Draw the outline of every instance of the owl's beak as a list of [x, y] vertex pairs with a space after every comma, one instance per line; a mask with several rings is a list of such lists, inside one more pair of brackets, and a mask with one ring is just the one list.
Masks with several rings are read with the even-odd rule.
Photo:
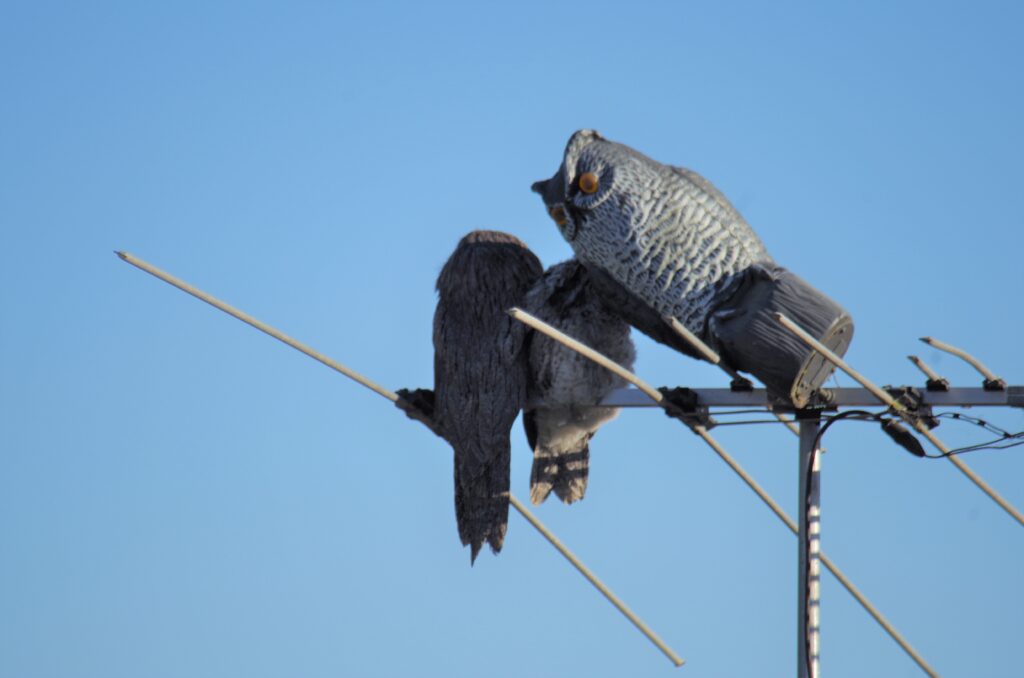
[[538, 181], [532, 184], [531, 189], [535, 193], [539, 194], [547, 205], [559, 204], [565, 200], [565, 189], [564, 174], [561, 167], [558, 172], [551, 178], [546, 180]]

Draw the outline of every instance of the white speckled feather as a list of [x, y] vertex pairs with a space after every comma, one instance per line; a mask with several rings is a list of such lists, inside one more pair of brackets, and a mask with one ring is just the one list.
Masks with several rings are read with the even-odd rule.
[[[563, 502], [571, 503], [582, 498], [587, 488], [589, 465], [589, 442], [601, 425], [617, 415], [618, 409], [594, 407], [609, 391], [624, 385], [623, 380], [574, 352], [538, 333], [534, 333], [529, 340], [529, 362], [528, 399], [534, 406], [525, 413], [524, 421], [535, 457], [531, 477], [531, 501], [539, 505], [553, 490]], [[628, 324], [604, 308], [589, 283], [586, 270], [578, 261], [570, 260], [550, 268], [528, 292], [523, 303], [526, 310], [624, 365], [632, 366], [635, 355]]]
[[[754, 264], [769, 265], [773, 263], [761, 240], [722, 194], [704, 178], [694, 172], [657, 163], [630, 148], [601, 138], [597, 133], [584, 129], [571, 137], [560, 172], [563, 196], [544, 195], [549, 206], [564, 205], [568, 222], [560, 227], [578, 257], [589, 267], [596, 266], [657, 311], [680, 319], [691, 330], [702, 335], [715, 300], [732, 286], [738, 275]], [[599, 187], [593, 195], [579, 191], [576, 179], [587, 171], [599, 177]]]

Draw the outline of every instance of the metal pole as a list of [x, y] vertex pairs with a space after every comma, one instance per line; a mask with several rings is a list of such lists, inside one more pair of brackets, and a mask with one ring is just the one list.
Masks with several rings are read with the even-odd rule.
[[798, 499], [800, 508], [799, 523], [799, 533], [798, 622], [798, 678], [815, 678], [819, 677], [820, 605], [820, 467], [821, 454], [816, 445], [820, 428], [820, 414], [815, 412], [808, 415], [799, 415], [800, 438], [799, 443], [799, 482]]

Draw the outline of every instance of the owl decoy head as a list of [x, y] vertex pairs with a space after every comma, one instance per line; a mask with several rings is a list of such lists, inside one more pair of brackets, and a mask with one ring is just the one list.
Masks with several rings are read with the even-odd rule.
[[571, 243], [588, 223], [596, 219], [604, 229], [616, 221], [623, 221], [621, 227], [627, 227], [631, 215], [643, 211], [639, 202], [645, 195], [650, 196], [650, 191], [644, 192], [643, 187], [653, 188], [664, 166], [626, 146], [607, 140], [594, 130], [584, 129], [574, 133], [567, 144], [561, 166], [552, 178], [534, 183], [531, 189], [542, 197], [550, 217], [554, 220], [565, 239]]

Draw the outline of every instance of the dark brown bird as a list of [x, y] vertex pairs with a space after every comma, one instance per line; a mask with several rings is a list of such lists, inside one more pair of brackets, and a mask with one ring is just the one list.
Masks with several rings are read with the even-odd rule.
[[435, 351], [433, 423], [454, 449], [455, 508], [460, 540], [471, 547], [472, 562], [486, 541], [496, 554], [501, 548], [507, 525], [510, 482], [510, 432], [518, 413], [526, 405], [528, 370], [525, 343], [527, 328], [507, 315], [507, 310], [518, 304], [543, 271], [540, 261], [520, 240], [511, 235], [492, 231], [473, 231], [463, 238], [444, 266], [436, 283], [439, 299], [434, 318], [433, 337]]

